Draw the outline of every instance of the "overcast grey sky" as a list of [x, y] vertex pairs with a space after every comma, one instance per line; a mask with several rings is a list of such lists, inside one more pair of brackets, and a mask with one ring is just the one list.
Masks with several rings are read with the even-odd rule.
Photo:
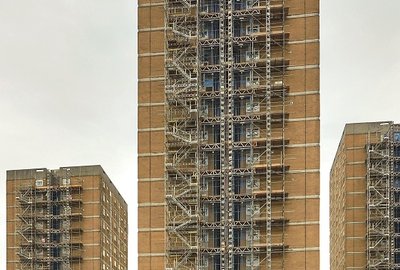
[[[129, 270], [136, 269], [136, 98], [136, 1], [120, 0], [57, 0], [0, 0], [0, 182], [1, 215], [0, 230], [0, 269], [5, 269], [5, 170], [10, 169], [40, 167], [56, 168], [60, 166], [91, 164], [101, 164], [129, 204], [130, 239], [129, 254]], [[396, 0], [358, 0], [321, 0], [321, 197], [321, 269], [328, 269], [328, 192], [329, 170], [345, 122], [388, 120], [400, 121], [398, 101], [400, 95], [397, 87], [400, 83], [400, 33], [398, 13], [400, 2]]]

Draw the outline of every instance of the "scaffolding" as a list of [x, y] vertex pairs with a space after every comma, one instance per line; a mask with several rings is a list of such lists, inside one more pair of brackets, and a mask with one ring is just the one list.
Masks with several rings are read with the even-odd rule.
[[289, 35], [285, 30], [285, 18], [288, 11], [283, 0], [167, 0], [165, 4], [166, 40], [165, 80], [166, 116], [165, 164], [166, 228], [166, 269], [219, 269], [223, 270], [278, 269], [284, 267], [285, 241], [285, 202], [287, 195], [285, 188], [286, 163], [285, 150], [288, 141], [285, 137], [286, 109], [286, 99], [289, 89], [285, 83], [285, 73], [289, 62], [285, 58], [287, 40]]
[[58, 174], [45, 170], [36, 170], [33, 180], [21, 181], [21, 183], [17, 188], [17, 216], [19, 220], [17, 227], [17, 234], [19, 238], [19, 269], [46, 270], [70, 270], [81, 269], [80, 264], [82, 257], [82, 241], [81, 237], [82, 231], [81, 227], [82, 213], [81, 183], [77, 183], [71, 184], [68, 169], [64, 169]]
[[367, 159], [367, 269], [397, 269], [400, 265], [400, 163], [400, 127], [396, 125], [390, 124], [388, 131], [380, 136], [373, 136], [369, 135], [367, 147], [368, 152]]

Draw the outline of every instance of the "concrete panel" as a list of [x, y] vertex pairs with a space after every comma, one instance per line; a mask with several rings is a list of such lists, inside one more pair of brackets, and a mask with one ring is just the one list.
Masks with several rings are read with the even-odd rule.
[[314, 68], [310, 69], [306, 69], [308, 70], [303, 69], [297, 70], [291, 70], [287, 72], [284, 80], [286, 85], [290, 87], [289, 93], [293, 93], [311, 91], [315, 91], [319, 90], [320, 86], [319, 72], [319, 68]]
[[140, 129], [153, 128], [159, 128], [164, 126], [164, 107], [162, 106], [149, 106], [147, 107], [140, 107], [139, 106], [138, 111], [141, 116], [138, 120], [138, 128]]
[[152, 77], [163, 77], [164, 75], [164, 67], [163, 69], [164, 63], [164, 57], [162, 56], [139, 56], [138, 62], [138, 66], [144, 67], [139, 70], [139, 76], [138, 74], [139, 79], [147, 78]]
[[149, 202], [158, 203], [162, 203], [165, 201], [164, 196], [164, 181], [150, 182], [140, 182], [139, 180], [138, 185], [138, 203], [144, 203]]
[[319, 39], [319, 16], [314, 16], [312, 17], [287, 19], [286, 22], [285, 27], [285, 31], [289, 32], [290, 34], [290, 38], [289, 36], [290, 41], [298, 41], [314, 39]]
[[286, 0], [285, 2], [285, 6], [289, 8], [289, 15], [306, 14], [315, 13], [319, 13], [319, 0]]
[[160, 228], [164, 227], [164, 207], [162, 206], [146, 206], [142, 207], [138, 207], [138, 215], [140, 218], [138, 223], [138, 227], [141, 228]]
[[346, 256], [346, 265], [348, 268], [353, 267], [357, 267], [361, 269], [366, 269], [367, 260], [366, 259], [366, 253], [364, 252], [360, 253], [347, 253]]
[[289, 166], [289, 170], [304, 170], [304, 168], [309, 169], [318, 169], [319, 167], [320, 158], [319, 147], [301, 147], [297, 148], [287, 148], [286, 155], [287, 160], [286, 164]]
[[165, 248], [165, 243], [164, 238], [165, 240], [164, 232], [139, 232], [138, 235], [138, 243], [140, 243], [138, 247], [138, 252], [141, 253], [163, 253]]
[[153, 6], [151, 7], [147, 6], [143, 7], [143, 6], [138, 8], [138, 29], [141, 30], [139, 29], [155, 28], [164, 27], [164, 7], [162, 6]]
[[141, 153], [157, 153], [164, 152], [164, 132], [162, 131], [139, 131], [138, 134], [138, 152]]
[[138, 87], [139, 87], [138, 94], [138, 102], [139, 104], [146, 103], [163, 103], [165, 98], [164, 89], [164, 82], [162, 81], [155, 81], [153, 82], [139, 82]]
[[[285, 128], [285, 138], [289, 140], [289, 144], [295, 144], [314, 143], [318, 143], [320, 139], [319, 140], [320, 134], [320, 124], [319, 120], [313, 120], [309, 121], [288, 122]], [[307, 132], [304, 132], [306, 127]]]
[[318, 65], [320, 61], [319, 56], [320, 53], [319, 48], [319, 43], [304, 43], [302, 44], [293, 44], [286, 47], [289, 51], [289, 52], [285, 54], [285, 58], [289, 60], [290, 61], [289, 66], [313, 65]]
[[366, 182], [366, 178], [362, 179], [347, 179], [346, 182], [346, 191], [349, 192], [365, 192], [366, 190], [367, 185]]
[[347, 149], [346, 151], [347, 163], [356, 162], [365, 162], [367, 158], [367, 156], [365, 148], [364, 147], [360, 149]]
[[319, 251], [309, 251], [305, 252], [289, 252], [285, 254], [285, 269], [302, 270], [315, 270], [319, 269]]
[[306, 246], [310, 246], [314, 247], [319, 246], [319, 225], [306, 225], [302, 226], [298, 225], [299, 226], [287, 226], [285, 230], [285, 244], [289, 245], [289, 248], [301, 248]]
[[320, 177], [319, 173], [301, 173], [297, 174], [288, 174], [286, 177], [285, 186], [285, 190], [288, 194], [289, 197], [294, 196], [314, 195], [319, 194], [320, 188], [319, 177]]
[[[346, 207], [361, 207], [366, 209], [366, 193], [360, 194], [351, 194], [347, 193], [346, 196]], [[362, 211], [361, 209], [360, 211]]]
[[365, 225], [366, 224], [358, 224], [352, 223], [354, 224], [346, 224], [345, 229], [346, 227], [345, 231], [346, 235], [356, 237], [365, 237], [367, 233], [367, 229]]
[[319, 199], [300, 199], [298, 200], [287, 200], [285, 204], [285, 217], [289, 219], [289, 220], [293, 222], [304, 221], [318, 221], [319, 219]]
[[164, 257], [162, 256], [139, 256], [138, 261], [138, 265], [140, 270], [147, 270], [164, 269]]
[[289, 114], [289, 119], [295, 118], [314, 117], [318, 117], [320, 114], [320, 110], [319, 106], [320, 96], [319, 94], [313, 94], [315, 95], [298, 96], [294, 96], [288, 97], [287, 101], [290, 105], [286, 106], [286, 110]]
[[160, 30], [156, 30], [152, 31], [138, 32], [138, 52], [139, 54], [150, 53], [162, 53], [164, 50], [164, 31]]
[[345, 138], [345, 142], [346, 148], [355, 147], [365, 147], [366, 143], [368, 139], [368, 135], [366, 134], [355, 134], [353, 135], [346, 135]]
[[365, 176], [367, 172], [366, 168], [365, 163], [361, 164], [355, 164], [351, 166], [346, 166], [346, 176], [349, 177], [365, 177]]
[[346, 221], [349, 222], [365, 222], [367, 216], [366, 211], [360, 211], [358, 208], [357, 210], [353, 209], [346, 209], [345, 211]]
[[160, 178], [164, 177], [164, 156], [157, 156], [153, 157], [139, 157], [138, 160], [138, 172], [139, 178]]
[[366, 242], [365, 238], [347, 238], [346, 241], [346, 251], [349, 252], [365, 252], [366, 248]]

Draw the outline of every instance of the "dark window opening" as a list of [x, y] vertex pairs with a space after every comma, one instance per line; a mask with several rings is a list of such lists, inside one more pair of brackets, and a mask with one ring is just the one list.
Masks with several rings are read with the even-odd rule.
[[51, 234], [50, 238], [52, 243], [53, 242], [58, 242], [56, 243], [60, 242], [61, 236], [60, 234], [56, 233], [52, 234]]
[[395, 263], [397, 263], [395, 264], [400, 263], [400, 252], [395, 252], [394, 257]]
[[220, 189], [221, 185], [219, 177], [218, 179], [213, 179], [213, 195], [215, 196], [219, 196], [220, 194]]
[[59, 191], [52, 191], [51, 194], [51, 200], [54, 201], [60, 201], [61, 196], [61, 192]]
[[396, 250], [397, 249], [399, 249], [400, 247], [400, 237], [396, 237], [394, 240]]
[[50, 270], [59, 270], [63, 269], [61, 267], [61, 262], [51, 262], [50, 265]]
[[394, 199], [396, 203], [400, 203], [400, 192], [394, 192]]
[[241, 204], [239, 203], [234, 203], [233, 208], [234, 206], [234, 221], [240, 221], [241, 209]]
[[239, 151], [235, 151], [233, 152], [234, 154], [233, 167], [236, 168], [240, 168], [241, 166], [241, 152]]
[[61, 209], [60, 205], [52, 205], [52, 215], [60, 215]]
[[216, 270], [220, 270], [221, 266], [220, 261], [220, 257], [219, 255], [215, 255], [214, 258], [214, 263], [213, 267], [214, 265], [213, 269]]
[[221, 163], [220, 156], [220, 152], [216, 152], [214, 155], [214, 169], [218, 169], [216, 170], [220, 169], [221, 165], [220, 167]]
[[233, 269], [236, 270], [240, 270], [241, 258], [241, 256], [236, 254], [237, 255], [234, 255]]
[[393, 187], [396, 188], [400, 188], [400, 176], [399, 178], [398, 176], [394, 178], [394, 180]]
[[234, 179], [234, 194], [240, 194], [241, 192], [241, 185], [242, 179], [238, 177]]
[[220, 222], [221, 212], [220, 205], [221, 204], [217, 203], [215, 205], [214, 203], [213, 209], [214, 207], [213, 211], [214, 209], [214, 222]]
[[394, 222], [394, 229], [395, 233], [400, 233], [400, 222]]
[[241, 230], [239, 229], [234, 229], [233, 236], [233, 241], [234, 247], [238, 247], [240, 246], [241, 238]]
[[56, 219], [52, 219], [50, 224], [52, 229], [60, 229], [61, 222], [59, 221], [61, 220]]
[[213, 233], [214, 243], [214, 247], [220, 247], [220, 230], [214, 230]]
[[394, 210], [394, 217], [396, 218], [400, 218], [400, 207], [394, 207], [393, 212]]

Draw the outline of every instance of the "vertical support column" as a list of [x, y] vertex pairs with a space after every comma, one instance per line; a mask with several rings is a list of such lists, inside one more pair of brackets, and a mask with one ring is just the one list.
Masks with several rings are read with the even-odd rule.
[[266, 252], [266, 259], [267, 269], [272, 269], [272, 230], [271, 226], [272, 222], [272, 204], [271, 200], [272, 192], [272, 158], [271, 141], [272, 137], [271, 128], [271, 84], [271, 0], [266, 0], [266, 45], [266, 81], [266, 162], [267, 166], [266, 173], [266, 234], [267, 241]]
[[220, 203], [221, 215], [220, 224], [220, 237], [221, 241], [220, 254], [220, 258], [221, 270], [225, 270], [225, 265], [228, 259], [226, 253], [226, 252], [229, 247], [229, 242], [226, 237], [228, 236], [227, 227], [225, 226], [226, 222], [230, 218], [231, 214], [229, 210], [229, 204], [227, 204], [226, 191], [226, 179], [225, 170], [229, 165], [226, 159], [226, 131], [227, 133], [226, 124], [225, 96], [227, 91], [226, 84], [226, 54], [225, 56], [226, 48], [225, 49], [226, 43], [225, 17], [227, 10], [227, 8], [225, 0], [219, 0], [220, 9], [219, 30], [219, 46], [220, 68], [220, 90], [219, 94], [220, 104], [220, 115], [221, 119], [220, 124], [220, 154], [221, 164], [219, 177], [221, 182], [220, 189], [221, 198]]
[[233, 67], [234, 63], [233, 48], [233, 4], [232, 0], [227, 0], [227, 10], [226, 14], [227, 18], [227, 34], [226, 38], [227, 42], [226, 62], [227, 76], [227, 87], [226, 91], [227, 107], [227, 114], [225, 118], [226, 123], [227, 127], [227, 140], [226, 145], [228, 153], [227, 161], [228, 163], [225, 174], [227, 178], [227, 207], [229, 212], [228, 221], [226, 225], [228, 228], [228, 265], [227, 269], [231, 270], [233, 267], [234, 258], [233, 247], [234, 243], [233, 242], [233, 222], [234, 224], [233, 215], [233, 167], [233, 108], [234, 104], [233, 95]]

